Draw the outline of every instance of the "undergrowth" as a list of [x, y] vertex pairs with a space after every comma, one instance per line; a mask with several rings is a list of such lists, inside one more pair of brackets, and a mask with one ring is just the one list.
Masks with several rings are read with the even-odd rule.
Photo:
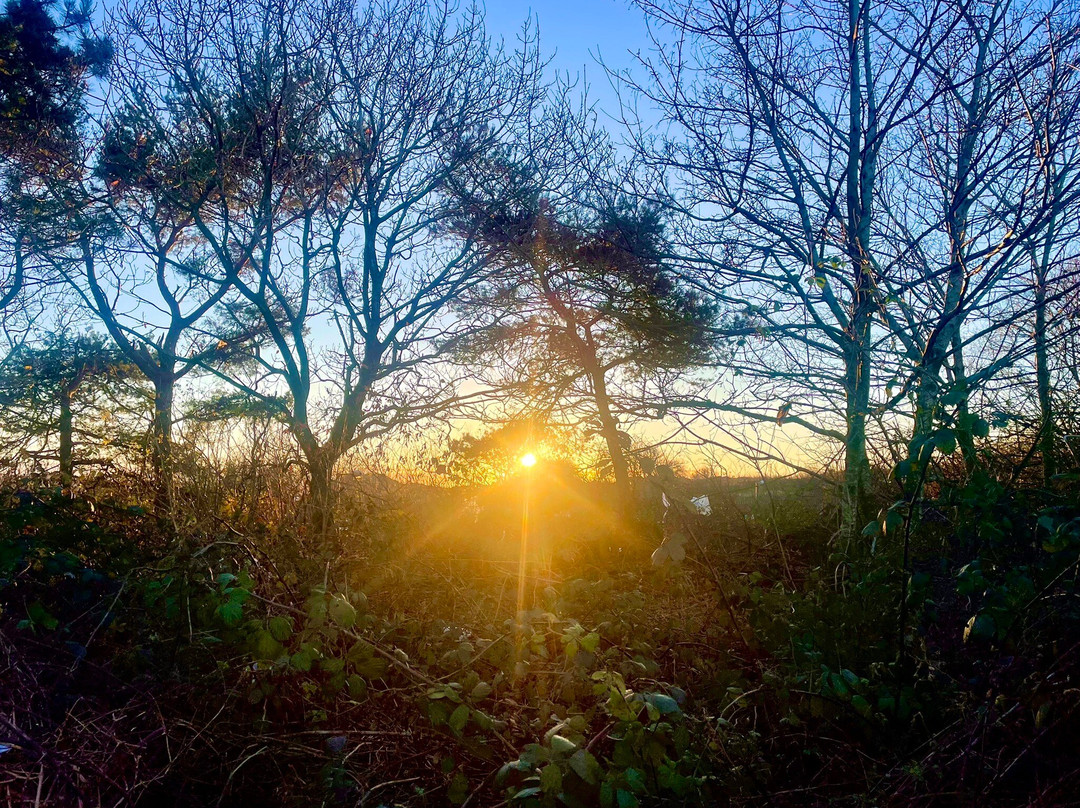
[[1080, 507], [1063, 491], [1017, 490], [983, 473], [967, 482], [885, 507], [860, 554], [844, 553], [821, 526], [828, 513], [788, 518], [774, 505], [707, 518], [689, 515], [662, 537], [664, 553], [650, 561], [651, 546], [591, 525], [561, 543], [541, 534], [522, 576], [510, 553], [468, 553], [468, 544], [415, 540], [424, 527], [406, 511], [362, 509], [338, 531], [357, 538], [339, 558], [317, 554], [288, 523], [240, 530], [219, 517], [179, 527], [132, 506], [22, 491], [0, 516], [0, 792], [6, 805], [513, 805], [517, 806], [756, 805], [1065, 805], [1080, 782], [1074, 751], [1078, 724]]

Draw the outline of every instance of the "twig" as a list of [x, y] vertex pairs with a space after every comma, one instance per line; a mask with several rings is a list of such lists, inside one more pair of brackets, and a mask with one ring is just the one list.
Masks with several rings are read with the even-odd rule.
[[382, 788], [395, 785], [400, 785], [417, 781], [421, 779], [420, 777], [411, 777], [402, 779], [387, 781], [377, 784], [366, 791], [359, 801], [359, 806], [363, 806], [374, 792]]

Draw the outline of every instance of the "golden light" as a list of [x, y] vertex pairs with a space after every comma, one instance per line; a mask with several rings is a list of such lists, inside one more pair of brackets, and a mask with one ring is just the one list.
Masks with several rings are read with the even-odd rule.
[[536, 465], [537, 461], [536, 455], [530, 452], [521, 457], [520, 462], [523, 467], [530, 468]]

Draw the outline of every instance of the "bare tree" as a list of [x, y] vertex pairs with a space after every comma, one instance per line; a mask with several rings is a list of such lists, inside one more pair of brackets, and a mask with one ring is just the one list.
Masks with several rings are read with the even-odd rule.
[[[364, 439], [437, 410], [455, 391], [431, 369], [449, 328], [448, 305], [484, 271], [485, 258], [472, 239], [447, 227], [455, 211], [449, 187], [479, 181], [472, 169], [479, 159], [527, 134], [544, 94], [534, 36], [527, 31], [520, 50], [511, 53], [488, 41], [478, 9], [461, 12], [423, 2], [397, 2], [356, 9], [348, 3], [286, 3], [273, 0], [233, 6], [166, 2], [140, 25], [130, 27], [144, 54], [172, 89], [197, 108], [220, 144], [241, 138], [243, 166], [235, 189], [209, 196], [193, 212], [195, 226], [212, 252], [216, 272], [265, 326], [268, 339], [247, 354], [262, 374], [250, 383], [216, 371], [251, 396], [276, 403], [305, 456], [310, 476], [313, 529], [323, 533], [331, 516], [333, 468], [344, 453]], [[227, 111], [218, 110], [212, 100], [223, 95], [232, 100]]]
[[[1014, 305], [1027, 287], [1027, 266], [1032, 250], [1048, 258], [1051, 249], [1073, 242], [1063, 215], [1078, 201], [1074, 132], [1080, 107], [1080, 87], [1072, 70], [1054, 68], [1056, 61], [1076, 52], [1076, 24], [1055, 7], [1036, 15], [1014, 13], [1009, 3], [985, 3], [959, 7], [946, 47], [926, 54], [927, 86], [914, 91], [910, 121], [899, 129], [908, 146], [897, 191], [904, 195], [882, 212], [903, 250], [894, 249], [880, 283], [884, 296], [883, 318], [901, 345], [898, 375], [903, 382], [887, 406], [891, 408], [909, 390], [913, 390], [913, 457], [941, 417], [951, 422], [969, 466], [974, 466], [972, 431], [978, 421], [967, 409], [970, 391], [1032, 349], [1032, 338], [1016, 339], [989, 364], [980, 367], [965, 359], [965, 351], [1029, 315], [1031, 307]], [[957, 416], [943, 412], [943, 391], [952, 387]]]
[[[1075, 301], [1080, 283], [1075, 244], [1077, 224], [1065, 206], [1060, 206], [1050, 215], [1044, 236], [1027, 245], [1030, 258], [1034, 336], [1035, 383], [1040, 413], [1039, 442], [1044, 484], [1049, 484], [1056, 472], [1056, 435], [1052, 380], [1051, 346], [1062, 347], [1075, 327]], [[1021, 94], [1043, 180], [1043, 192], [1052, 197], [1068, 199], [1080, 167], [1080, 138], [1076, 133], [1076, 69], [1067, 49], [1053, 48], [1052, 56], [1034, 76], [1037, 96], [1035, 104], [1029, 98], [1032, 90], [1017, 81], [1017, 89]]]
[[[649, 79], [631, 84], [660, 110], [669, 133], [659, 138], [640, 125], [634, 130], [638, 149], [676, 188], [689, 235], [683, 250], [700, 262], [699, 282], [719, 299], [744, 308], [746, 319], [735, 333], [744, 352], [728, 400], [702, 404], [757, 421], [802, 419], [806, 429], [843, 446], [845, 535], [852, 538], [873, 513], [868, 426], [876, 414], [907, 412], [916, 419], [914, 446], [928, 432], [939, 409], [947, 366], [956, 373], [959, 347], [985, 329], [1014, 275], [1023, 246], [1044, 235], [1051, 219], [1075, 200], [1074, 184], [1047, 195], [1015, 87], [1043, 69], [1060, 47], [1071, 46], [1075, 31], [1062, 6], [1018, 9], [1003, 1], [933, 0], [902, 5], [887, 2], [770, 4], [738, 0], [666, 3], [641, 0], [637, 5], [677, 35], [673, 44], [657, 41], [658, 57], [643, 62]], [[994, 367], [966, 374], [968, 385], [992, 375]]]

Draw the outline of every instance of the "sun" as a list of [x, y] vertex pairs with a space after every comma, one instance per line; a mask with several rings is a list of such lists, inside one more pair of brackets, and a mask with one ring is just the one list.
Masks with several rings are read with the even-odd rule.
[[521, 465], [527, 468], [530, 468], [536, 465], [537, 461], [536, 455], [530, 452], [522, 456], [520, 460]]

